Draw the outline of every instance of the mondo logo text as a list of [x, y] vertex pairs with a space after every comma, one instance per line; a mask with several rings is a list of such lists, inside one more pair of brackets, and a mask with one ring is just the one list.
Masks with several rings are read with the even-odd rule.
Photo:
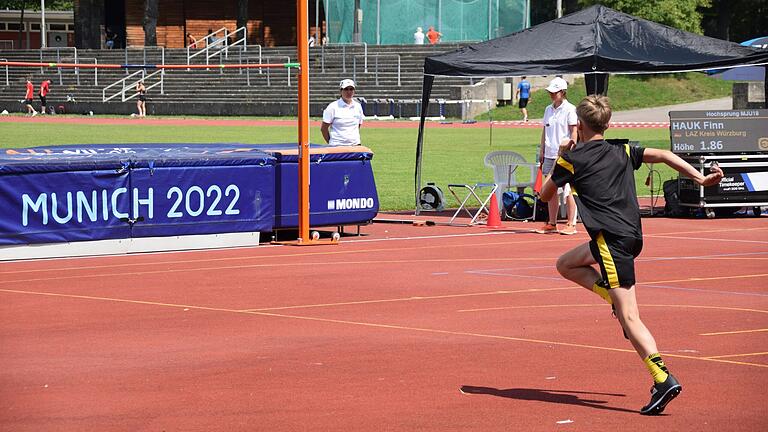
[[374, 199], [369, 197], [370, 198], [353, 198], [330, 200], [327, 201], [327, 210], [341, 210], [364, 209], [370, 209], [374, 207]]

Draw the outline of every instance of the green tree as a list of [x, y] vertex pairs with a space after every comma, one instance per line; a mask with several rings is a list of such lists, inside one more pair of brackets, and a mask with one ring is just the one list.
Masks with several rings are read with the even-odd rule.
[[[36, 11], [40, 10], [40, 0], [0, 0], [0, 9], [19, 10], [23, 8], [27, 10]], [[46, 10], [65, 11], [69, 11], [73, 10], [73, 0], [46, 0], [45, 7], [46, 5]]]
[[711, 6], [711, 0], [579, 0], [580, 4], [585, 7], [596, 4], [600, 4], [622, 12], [689, 32], [702, 34], [702, 10]]
[[768, 3], [764, 0], [712, 0], [712, 7], [704, 11], [703, 27], [705, 35], [736, 42], [740, 42], [762, 36], [768, 35]]

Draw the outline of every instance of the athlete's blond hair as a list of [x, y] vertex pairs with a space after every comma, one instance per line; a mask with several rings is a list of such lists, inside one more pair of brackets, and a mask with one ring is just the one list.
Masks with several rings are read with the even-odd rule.
[[601, 95], [589, 95], [583, 99], [576, 108], [577, 116], [579, 120], [587, 125], [593, 132], [602, 133], [607, 129], [612, 115], [609, 98]]

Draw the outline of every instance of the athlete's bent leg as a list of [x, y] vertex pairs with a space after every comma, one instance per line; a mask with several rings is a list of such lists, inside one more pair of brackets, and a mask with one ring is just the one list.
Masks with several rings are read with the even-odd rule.
[[628, 338], [639, 355], [644, 359], [650, 355], [658, 352], [655, 339], [640, 318], [635, 292], [635, 286], [628, 287], [622, 287], [609, 290], [617, 316]]
[[576, 283], [581, 286], [586, 288], [591, 291], [595, 281], [601, 278], [600, 274], [593, 266], [596, 262], [590, 251], [589, 243], [584, 243], [565, 253], [558, 260], [556, 266], [559, 273], [565, 278]]

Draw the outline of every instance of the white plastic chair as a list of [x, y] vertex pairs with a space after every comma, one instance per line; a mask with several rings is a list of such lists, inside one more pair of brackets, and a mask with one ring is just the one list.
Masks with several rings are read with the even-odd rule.
[[[526, 162], [523, 156], [515, 152], [509, 151], [494, 151], [485, 155], [485, 166], [492, 168], [494, 173], [494, 181], [498, 186], [496, 193], [497, 203], [503, 213], [502, 193], [508, 190], [514, 190], [519, 193], [523, 193], [526, 188], [533, 188], [537, 173], [538, 165]], [[528, 180], [518, 180], [519, 175], [524, 178], [527, 176]]]

